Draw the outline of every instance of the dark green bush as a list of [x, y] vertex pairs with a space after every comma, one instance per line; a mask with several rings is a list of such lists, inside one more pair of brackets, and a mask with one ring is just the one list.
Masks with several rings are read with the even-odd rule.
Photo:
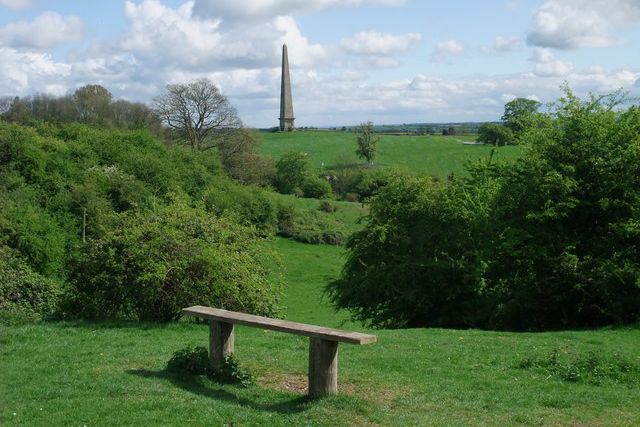
[[535, 115], [521, 139], [529, 144], [524, 156], [514, 164], [501, 165], [482, 160], [468, 167], [470, 177], [439, 182], [422, 179], [395, 179], [371, 198], [371, 212], [365, 229], [352, 235], [347, 245], [349, 253], [341, 278], [328, 287], [329, 295], [338, 307], [351, 309], [355, 316], [376, 326], [391, 327], [439, 326], [534, 330], [635, 323], [640, 317], [640, 109], [616, 110], [607, 99], [579, 100], [568, 91], [551, 115]]
[[256, 239], [252, 231], [226, 219], [212, 217], [202, 210], [177, 203], [143, 215], [135, 213], [122, 214], [117, 228], [107, 233], [101, 238], [87, 242], [72, 265], [71, 277], [74, 291], [69, 306], [76, 307], [78, 315], [89, 318], [113, 318], [122, 317], [142, 320], [165, 321], [179, 318], [181, 308], [198, 304], [263, 315], [274, 315], [279, 294], [279, 285], [268, 278], [271, 259]]
[[331, 186], [327, 180], [319, 177], [311, 176], [307, 177], [303, 183], [302, 190], [304, 197], [309, 198], [324, 199], [333, 197], [332, 189]]
[[59, 284], [33, 271], [26, 262], [21, 259], [15, 251], [5, 246], [0, 246], [0, 323], [14, 324], [38, 321], [49, 317], [57, 312], [62, 293], [62, 289]]
[[328, 288], [330, 298], [337, 306], [350, 309], [356, 318], [379, 327], [403, 327], [432, 326], [467, 327], [477, 324], [483, 304], [478, 298], [483, 288], [482, 276], [486, 265], [483, 259], [485, 231], [490, 221], [489, 209], [494, 189], [490, 186], [474, 187], [460, 182], [452, 183], [440, 182], [427, 178], [402, 178], [391, 182], [370, 199], [370, 212], [366, 228], [353, 234], [347, 241], [348, 256], [341, 278], [332, 282]]

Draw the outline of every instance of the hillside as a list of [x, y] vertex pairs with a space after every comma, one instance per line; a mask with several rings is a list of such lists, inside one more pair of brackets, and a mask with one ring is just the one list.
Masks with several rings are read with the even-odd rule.
[[[376, 166], [382, 168], [397, 167], [423, 174], [444, 178], [451, 174], [459, 175], [464, 173], [464, 165], [467, 161], [490, 156], [493, 147], [482, 145], [471, 145], [462, 143], [475, 140], [475, 135], [444, 136], [432, 135], [380, 135], [380, 139], [376, 161]], [[355, 156], [356, 143], [352, 133], [332, 131], [297, 131], [285, 133], [263, 133], [264, 142], [261, 147], [263, 153], [276, 158], [289, 151], [300, 151], [308, 153], [315, 168], [330, 168], [364, 163]], [[517, 146], [495, 148], [494, 158], [508, 160], [515, 159], [520, 155], [522, 148]]]
[[[0, 419], [1, 425], [173, 425], [189, 423], [196, 425], [283, 426], [299, 425], [324, 426], [382, 425], [433, 426], [561, 425], [634, 426], [640, 421], [637, 346], [640, 336], [638, 328], [544, 333], [515, 333], [430, 329], [370, 331], [380, 338], [377, 344], [361, 347], [342, 345], [340, 349], [340, 395], [312, 402], [303, 396], [307, 363], [307, 342], [306, 338], [242, 327], [236, 332], [236, 350], [241, 363], [257, 375], [258, 385], [247, 388], [218, 384], [202, 378], [171, 374], [164, 367], [174, 351], [190, 346], [206, 346], [208, 334], [206, 326], [185, 321], [168, 325], [128, 323], [76, 322], [0, 328], [0, 363], [6, 368], [0, 378], [0, 395], [4, 396]], [[323, 283], [338, 273], [341, 256], [340, 248], [278, 240], [272, 244], [282, 256], [289, 286], [283, 302], [289, 319], [360, 330], [364, 329], [347, 321], [344, 313], [334, 313], [321, 298]], [[533, 358], [547, 359], [558, 351], [558, 368], [520, 368]], [[609, 367], [626, 361], [636, 367], [629, 373], [614, 375]], [[602, 372], [584, 370], [581, 364], [588, 361]], [[585, 376], [571, 377], [572, 370]]]

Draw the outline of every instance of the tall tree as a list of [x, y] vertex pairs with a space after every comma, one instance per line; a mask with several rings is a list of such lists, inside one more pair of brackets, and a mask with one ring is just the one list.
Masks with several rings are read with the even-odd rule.
[[504, 113], [501, 119], [504, 123], [504, 125], [511, 129], [516, 135], [523, 131], [526, 126], [527, 119], [536, 113], [541, 104], [540, 102], [524, 98], [516, 98], [505, 105]]
[[195, 150], [202, 150], [214, 147], [216, 143], [216, 137], [223, 137], [225, 133], [241, 127], [243, 122], [238, 118], [236, 110], [227, 99], [212, 82], [205, 78], [185, 84], [172, 84], [166, 86], [166, 93], [154, 99], [154, 109], [164, 124], [175, 131], [182, 142], [188, 145]]
[[374, 129], [374, 124], [370, 121], [362, 124], [355, 129], [355, 133], [357, 145], [356, 153], [361, 159], [365, 159], [372, 166], [375, 158], [377, 146], [379, 139], [375, 134]]
[[110, 106], [112, 99], [112, 95], [107, 89], [100, 85], [87, 85], [77, 89], [74, 93], [73, 100], [75, 101], [80, 121], [92, 123], [101, 123], [107, 121], [110, 115]]

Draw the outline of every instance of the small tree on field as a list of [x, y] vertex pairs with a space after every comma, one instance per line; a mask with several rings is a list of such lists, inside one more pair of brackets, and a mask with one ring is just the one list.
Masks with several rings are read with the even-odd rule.
[[355, 131], [357, 146], [356, 153], [360, 159], [365, 159], [372, 166], [375, 158], [378, 140], [380, 139], [375, 135], [373, 122], [369, 121], [362, 124], [355, 129]]
[[215, 136], [241, 127], [243, 122], [238, 118], [236, 110], [227, 99], [212, 82], [206, 79], [202, 79], [185, 84], [171, 84], [166, 87], [166, 93], [154, 99], [154, 109], [165, 125], [176, 131], [182, 141], [195, 150], [202, 150], [211, 148], [215, 146]]

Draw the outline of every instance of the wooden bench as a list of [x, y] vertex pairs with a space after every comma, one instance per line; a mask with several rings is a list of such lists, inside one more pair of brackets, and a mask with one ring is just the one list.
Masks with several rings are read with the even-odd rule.
[[376, 342], [377, 336], [299, 323], [202, 306], [193, 306], [182, 310], [182, 314], [209, 320], [210, 330], [210, 360], [213, 367], [217, 368], [221, 367], [226, 356], [231, 355], [234, 351], [234, 324], [249, 326], [306, 336], [310, 338], [309, 354], [308, 391], [309, 395], [316, 397], [337, 393], [337, 378], [338, 346], [339, 342], [362, 345]]

